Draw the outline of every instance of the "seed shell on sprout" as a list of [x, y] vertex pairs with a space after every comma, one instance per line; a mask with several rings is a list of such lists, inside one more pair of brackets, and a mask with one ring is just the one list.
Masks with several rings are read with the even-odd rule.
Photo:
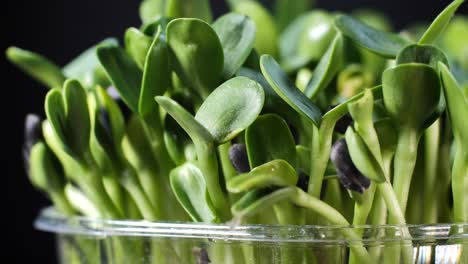
[[345, 139], [340, 139], [332, 146], [331, 153], [331, 160], [335, 166], [340, 183], [346, 188], [357, 192], [362, 193], [369, 188], [371, 183], [370, 179], [361, 174], [352, 162]]
[[239, 143], [237, 143], [232, 145], [229, 149], [229, 159], [232, 165], [238, 173], [245, 173], [250, 171], [250, 168], [248, 159], [247, 150], [245, 144]]

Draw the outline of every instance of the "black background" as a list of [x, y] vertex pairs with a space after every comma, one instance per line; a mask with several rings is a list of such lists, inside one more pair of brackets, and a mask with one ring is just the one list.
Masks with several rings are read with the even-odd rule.
[[[39, 113], [43, 116], [43, 100], [46, 90], [7, 62], [4, 55], [0, 58], [1, 74], [0, 103], [2, 107], [0, 126], [2, 133], [0, 140], [2, 165], [5, 165], [0, 176], [0, 208], [2, 223], [0, 228], [1, 256], [0, 263], [56, 263], [53, 235], [35, 231], [32, 225], [39, 210], [49, 204], [44, 195], [35, 191], [30, 185], [23, 169], [20, 147], [22, 143], [22, 129], [24, 116], [29, 112]], [[126, 27], [139, 25], [138, 10], [139, 1], [97, 0], [44, 0], [40, 1], [22, 0], [2, 1], [2, 33], [0, 49], [3, 53], [8, 46], [13, 45], [32, 50], [46, 55], [61, 66], [88, 47], [108, 36], [121, 37]], [[371, 7], [385, 12], [392, 20], [396, 28], [401, 28], [415, 21], [431, 21], [451, 0], [395, 0], [391, 1], [373, 0], [317, 0], [317, 6], [329, 10], [349, 11], [359, 7]], [[227, 8], [222, 0], [211, 0], [215, 15], [225, 12]], [[459, 13], [467, 14], [468, 4], [464, 4]], [[268, 4], [273, 1], [261, 1]]]

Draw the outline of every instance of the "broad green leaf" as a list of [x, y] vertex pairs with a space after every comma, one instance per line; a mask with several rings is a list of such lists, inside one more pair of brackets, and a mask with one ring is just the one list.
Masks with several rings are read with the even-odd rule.
[[378, 183], [384, 182], [386, 180], [384, 172], [379, 163], [374, 156], [370, 151], [360, 136], [354, 131], [352, 127], [348, 127], [345, 136], [348, 147], [349, 153], [354, 164], [359, 171], [365, 176]]
[[142, 75], [142, 73], [138, 66], [122, 48], [109, 46], [110, 47], [98, 47], [97, 52], [98, 58], [118, 92], [123, 100], [133, 112], [138, 113], [138, 106], [140, 94]]
[[439, 14], [426, 31], [419, 41], [419, 44], [430, 44], [434, 43], [443, 32], [458, 8], [465, 0], [455, 0], [449, 5]]
[[66, 116], [66, 142], [76, 155], [80, 156], [89, 149], [90, 127], [91, 127], [89, 110], [87, 100], [87, 96], [86, 92], [79, 82], [75, 80], [67, 80], [64, 85], [63, 90], [63, 97]]
[[167, 41], [172, 51], [172, 56], [170, 56], [172, 67], [182, 81], [189, 87], [193, 89], [205, 99], [220, 82], [223, 69], [224, 59], [223, 50], [219, 39], [216, 33], [209, 24], [199, 19], [187, 18], [180, 18], [170, 22], [167, 27]]
[[426, 122], [438, 108], [441, 92], [440, 81], [437, 73], [430, 65], [415, 63], [408, 64], [401, 64], [388, 69], [383, 73], [382, 86], [384, 105], [390, 116], [396, 124], [401, 127], [403, 126], [413, 128], [419, 131], [424, 128]]
[[254, 215], [276, 204], [281, 201], [287, 200], [296, 193], [296, 187], [287, 187], [274, 191], [267, 189], [258, 189], [248, 192], [231, 207], [231, 210], [234, 216], [240, 218]]
[[247, 16], [251, 18], [254, 21], [256, 29], [255, 48], [259, 54], [269, 54], [273, 56], [276, 56], [278, 52], [278, 34], [276, 26], [273, 18], [266, 8], [265, 8], [259, 3], [255, 1], [237, 1], [233, 8], [233, 11]]
[[15, 47], [9, 47], [6, 52], [7, 58], [16, 66], [28, 74], [41, 83], [50, 88], [57, 88], [62, 87], [63, 82], [65, 81], [65, 77], [61, 70], [58, 66], [41, 55], [25, 50]]
[[162, 96], [157, 96], [156, 99], [157, 103], [171, 116], [176, 120], [179, 125], [183, 128], [194, 142], [195, 144], [200, 143], [208, 144], [212, 144], [214, 138], [206, 128], [202, 125], [185, 109], [172, 99]]
[[330, 83], [341, 68], [343, 63], [343, 39], [340, 33], [335, 38], [325, 54], [323, 55], [313, 73], [312, 78], [308, 84], [304, 92], [305, 95], [310, 98], [315, 98], [319, 92], [329, 85]]
[[62, 68], [65, 75], [69, 78], [73, 78], [77, 79], [87, 88], [94, 88], [94, 85], [98, 84], [105, 87], [109, 84], [109, 82], [97, 57], [96, 51], [99, 46], [118, 46], [118, 41], [114, 38], [108, 38], [87, 49], [74, 59]]
[[463, 92], [450, 72], [446, 65], [439, 63], [439, 67], [440, 71], [441, 79], [443, 85], [445, 97], [447, 102], [447, 106], [451, 124], [455, 138], [463, 145], [465, 149], [468, 149], [468, 123], [466, 119], [468, 115], [468, 97]]
[[279, 159], [275, 159], [252, 169], [250, 172], [233, 177], [227, 182], [226, 187], [229, 192], [238, 193], [262, 188], [271, 187], [295, 186], [298, 179], [296, 172], [292, 166], [286, 161]]
[[293, 20], [311, 7], [315, 1], [313, 0], [297, 0], [293, 1], [285, 0], [275, 0], [274, 11], [277, 26], [279, 31], [281, 31], [287, 27]]
[[52, 121], [45, 119], [42, 124], [42, 132], [47, 145], [52, 151], [59, 160], [66, 172], [66, 176], [71, 178], [76, 177], [83, 176], [85, 173], [82, 168], [75, 156], [74, 158], [73, 154], [62, 139], [58, 135], [51, 122]]
[[351, 39], [358, 45], [382, 56], [389, 58], [395, 58], [400, 50], [407, 45], [412, 43], [396, 34], [390, 33], [377, 30], [349, 16], [341, 15], [336, 18], [335, 23], [338, 30]]
[[246, 16], [234, 13], [230, 13], [217, 19], [212, 25], [219, 37], [223, 48], [224, 58], [224, 64], [223, 75], [225, 79], [231, 78], [244, 63], [252, 51], [254, 45], [256, 29], [253, 21]]
[[438, 66], [438, 62], [441, 62], [448, 66], [448, 60], [446, 56], [443, 51], [438, 48], [434, 46], [428, 45], [413, 44], [406, 47], [400, 51], [396, 59], [396, 64], [415, 63], [419, 63], [431, 65], [436, 71]]
[[286, 70], [288, 72], [304, 66], [311, 62], [320, 60], [329, 47], [335, 36], [336, 32], [333, 25], [333, 17], [324, 11], [314, 10], [298, 17], [288, 26], [280, 36], [279, 43], [281, 62], [282, 65]]
[[207, 0], [167, 0], [166, 15], [168, 17], [181, 18], [185, 17], [190, 18], [197, 18], [203, 20], [207, 22], [211, 22], [212, 18], [212, 14], [209, 1]]
[[211, 93], [202, 104], [196, 114], [195, 119], [209, 131], [217, 143], [220, 144], [230, 140], [254, 122], [262, 109], [264, 101], [264, 92], [261, 86], [256, 82], [245, 77], [235, 77], [225, 82]]
[[162, 95], [169, 87], [171, 83], [171, 72], [169, 64], [169, 54], [167, 45], [161, 38], [161, 29], [160, 27], [155, 36], [146, 56], [143, 75], [142, 86], [139, 98], [139, 103], [138, 107], [140, 115], [144, 117], [151, 113], [156, 112], [157, 105], [154, 101], [154, 97]]
[[267, 55], [263, 55], [261, 58], [261, 69], [263, 74], [271, 86], [283, 100], [287, 102], [292, 108], [305, 117], [310, 120], [318, 127], [322, 116], [319, 108], [311, 102], [309, 98], [302, 93], [289, 79], [287, 75], [283, 72], [279, 65], [271, 56]]
[[137, 29], [138, 28], [131, 27], [126, 30], [124, 38], [125, 42], [125, 48], [127, 52], [133, 59], [141, 70], [144, 68], [145, 61], [147, 53], [152, 43], [152, 39]]
[[276, 159], [280, 159], [284, 160], [293, 166], [296, 166], [296, 152], [294, 139], [286, 121], [276, 114], [267, 114], [258, 117], [246, 130], [245, 135], [245, 142], [247, 149], [250, 167], [254, 168], [268, 162]]
[[66, 146], [66, 130], [67, 126], [66, 124], [67, 120], [67, 116], [64, 101], [62, 95], [61, 90], [57, 89], [51, 89], [47, 94], [45, 100], [45, 112], [50, 125], [53, 129], [55, 135], [60, 141], [60, 143]]
[[62, 192], [65, 184], [64, 174], [63, 170], [58, 161], [54, 155], [44, 142], [39, 142], [32, 147], [29, 162], [29, 175], [31, 183], [37, 188], [43, 191], [50, 193], [58, 192]]
[[204, 178], [200, 170], [194, 165], [190, 163], [187, 163], [172, 170], [170, 174], [170, 181], [171, 187], [177, 199], [185, 210], [195, 222], [200, 222], [215, 223], [220, 221], [213, 206], [210, 198], [208, 192]]
[[238, 76], [244, 76], [255, 81], [259, 83], [263, 89], [265, 94], [265, 99], [263, 108], [262, 112], [275, 113], [280, 115], [286, 119], [292, 124], [296, 125], [300, 122], [298, 114], [280, 97], [278, 95], [273, 89], [262, 74], [261, 72], [247, 68], [242, 67], [236, 74]]
[[90, 147], [94, 157], [101, 168], [110, 169], [110, 166], [121, 158], [121, 146], [125, 129], [125, 122], [120, 109], [116, 102], [112, 99], [102, 87], [96, 87], [94, 96], [94, 100], [90, 100], [91, 122], [91, 139]]

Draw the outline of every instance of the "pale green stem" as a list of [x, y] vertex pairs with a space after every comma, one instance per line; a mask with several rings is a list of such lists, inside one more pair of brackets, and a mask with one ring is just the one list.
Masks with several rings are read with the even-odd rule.
[[454, 207], [453, 211], [454, 217], [454, 222], [459, 223], [464, 223], [468, 222], [468, 157], [468, 151], [463, 149], [461, 144], [457, 144], [454, 162], [452, 172], [452, 190]]
[[52, 202], [57, 210], [58, 211], [63, 214], [69, 216], [75, 215], [76, 211], [67, 199], [63, 190], [59, 190], [61, 191], [56, 191], [50, 192], [48, 193]]
[[414, 129], [402, 127], [398, 139], [398, 143], [395, 155], [394, 164], [394, 188], [397, 198], [400, 203], [400, 207], [403, 213], [405, 213], [407, 204], [410, 186], [412, 177], [416, 162], [419, 137], [418, 132]]
[[79, 185], [83, 190], [86, 195], [93, 203], [99, 210], [101, 215], [108, 218], [115, 219], [120, 219], [124, 217], [117, 208], [107, 193], [101, 180], [100, 176], [95, 174], [89, 173], [85, 179], [80, 180]]
[[299, 189], [296, 189], [296, 192], [292, 195], [291, 200], [295, 204], [309, 209], [313, 211], [320, 216], [328, 220], [331, 224], [344, 227], [341, 230], [342, 234], [350, 241], [348, 243], [352, 252], [360, 261], [360, 263], [375, 263], [371, 258], [362, 243], [362, 239], [360, 235], [354, 230], [348, 227], [350, 225], [348, 221], [335, 209], [324, 202], [306, 193]]
[[[365, 191], [362, 196], [362, 203], [357, 202], [355, 203], [353, 221], [353, 226], [365, 225], [373, 205], [375, 192], [376, 192], [376, 185], [373, 181], [368, 190]], [[349, 263], [360, 263], [352, 251], [350, 254], [350, 259]], [[364, 229], [357, 229], [356, 232], [362, 238], [363, 233]]]
[[[437, 188], [436, 184], [439, 147], [441, 127], [440, 126], [440, 118], [435, 122], [425, 131], [424, 136], [424, 186], [423, 190], [424, 196], [424, 201], [432, 201]], [[437, 218], [438, 208], [437, 203], [432, 203], [426, 202], [424, 208], [423, 215], [424, 223], [428, 224], [437, 223]]]
[[119, 211], [126, 217], [124, 207], [125, 203], [124, 200], [124, 196], [123, 192], [122, 187], [119, 183], [116, 176], [112, 174], [112, 175], [107, 174], [102, 176], [102, 178], [105, 190], [106, 190], [110, 197], [113, 202]]
[[143, 216], [144, 220], [152, 221], [161, 220], [161, 213], [158, 207], [153, 207], [150, 201], [144, 192], [142, 187], [138, 180], [136, 175], [133, 171], [129, 170], [124, 170], [126, 171], [122, 171], [121, 179], [121, 183], [128, 192], [129, 192]]
[[331, 122], [328, 120], [323, 120], [323, 121], [319, 129], [314, 126], [313, 131], [311, 161], [311, 170], [309, 175], [310, 177], [308, 189], [308, 193], [314, 197], [320, 197], [320, 194], [323, 180], [331, 150], [333, 129], [336, 122]]
[[151, 147], [154, 156], [158, 163], [160, 175], [162, 177], [168, 177], [170, 170], [175, 167], [175, 165], [169, 155], [163, 140], [164, 136], [163, 133], [163, 129], [159, 117], [159, 111], [155, 111], [155, 112], [147, 117], [143, 117], [142, 124], [146, 134], [150, 142]]
[[200, 169], [203, 173], [205, 179], [208, 192], [215, 208], [220, 215], [222, 221], [226, 220], [230, 218], [229, 206], [225, 195], [222, 190], [219, 180], [218, 163], [215, 146], [211, 144], [210, 145], [200, 144], [195, 143], [197, 151], [198, 159], [198, 164]]

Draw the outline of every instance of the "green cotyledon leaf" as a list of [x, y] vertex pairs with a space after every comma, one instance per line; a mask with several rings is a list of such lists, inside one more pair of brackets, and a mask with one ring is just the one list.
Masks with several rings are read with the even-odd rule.
[[190, 163], [186, 163], [172, 170], [170, 174], [170, 181], [171, 187], [177, 199], [184, 209], [189, 214], [193, 221], [198, 222], [217, 223], [219, 219], [213, 206], [207, 189], [205, 180], [200, 170], [194, 165]]
[[314, 98], [320, 91], [329, 85], [329, 84], [341, 68], [343, 64], [343, 37], [339, 33], [333, 41], [324, 55], [323, 55], [314, 71], [313, 75], [306, 88], [304, 92], [305, 95], [310, 98]]
[[459, 142], [464, 145], [464, 148], [468, 148], [468, 122], [466, 122], [466, 118], [468, 115], [468, 96], [465, 95], [461, 89], [445, 64], [439, 62], [441, 80], [443, 85], [445, 97], [446, 98], [448, 111], [452, 128], [454, 131], [455, 138], [458, 138]]
[[458, 8], [465, 0], [455, 0], [449, 5], [439, 14], [426, 31], [420, 39], [418, 43], [421, 44], [430, 44], [434, 43], [443, 32], [455, 13]]
[[322, 116], [320, 109], [316, 105], [311, 102], [309, 98], [300, 91], [282, 70], [278, 63], [270, 55], [262, 55], [261, 60], [261, 69], [263, 74], [271, 86], [281, 98], [289, 104], [292, 108], [312, 122], [317, 126], [319, 126]]
[[185, 109], [175, 101], [167, 97], [163, 96], [157, 96], [156, 99], [157, 103], [171, 116], [175, 119], [180, 126], [185, 130], [195, 144], [213, 144], [214, 139], [210, 132], [194, 118], [192, 114]]
[[340, 15], [335, 20], [335, 25], [342, 34], [350, 38], [358, 45], [382, 56], [389, 58], [395, 58], [398, 53], [402, 48], [412, 43], [398, 35], [377, 30], [363, 23], [358, 20], [346, 15]]
[[280, 159], [276, 159], [256, 167], [249, 172], [234, 177], [229, 180], [226, 185], [228, 191], [235, 193], [243, 192], [266, 187], [289, 186], [295, 186], [297, 182], [298, 178], [296, 171], [288, 162]]
[[333, 16], [325, 11], [319, 10], [315, 10], [306, 13], [294, 19], [290, 25], [281, 33], [279, 41], [279, 48], [281, 61], [281, 65], [289, 72], [305, 66], [309, 63], [317, 61], [324, 55], [332, 42], [336, 34], [333, 24]]
[[441, 92], [440, 81], [437, 72], [430, 66], [426, 64], [416, 63], [407, 63], [395, 66], [384, 71], [382, 81], [382, 86], [383, 98], [385, 107], [395, 124], [401, 127], [410, 127], [422, 131], [427, 121], [437, 109], [440, 99]]
[[218, 35], [220, 39], [224, 54], [224, 62], [223, 75], [225, 79], [231, 78], [244, 63], [252, 51], [254, 45], [256, 29], [253, 21], [249, 17], [239, 14], [233, 13], [229, 13], [215, 20], [212, 26]]
[[59, 66], [58, 66], [43, 56], [36, 53], [15, 47], [9, 47], [6, 52], [6, 56], [11, 62], [38, 81], [43, 84], [49, 88], [60, 88], [65, 80], [65, 77]]
[[206, 99], [200, 107], [194, 118], [209, 131], [218, 144], [223, 143], [233, 138], [255, 121], [257, 117], [262, 109], [264, 101], [264, 92], [262, 88], [257, 82], [245, 77], [236, 77], [227, 81], [213, 91]]
[[171, 72], [169, 62], [169, 52], [168, 47], [164, 40], [160, 38], [163, 30], [159, 27], [149, 48], [145, 59], [141, 91], [139, 97], [138, 107], [140, 115], [144, 117], [152, 113], [155, 113], [157, 105], [154, 101], [154, 97], [162, 95], [167, 91], [171, 83]]
[[138, 113], [138, 108], [140, 93], [142, 78], [142, 72], [137, 65], [127, 53], [125, 50], [120, 47], [114, 46], [102, 46], [97, 48], [97, 55], [101, 63], [122, 99], [134, 113]]
[[365, 176], [378, 183], [384, 182], [386, 180], [385, 175], [382, 168], [379, 163], [370, 151], [362, 139], [354, 130], [350, 125], [347, 130], [345, 136], [348, 147], [349, 153], [352, 160], [357, 169]]
[[76, 158], [82, 157], [82, 155], [89, 148], [90, 124], [90, 120], [86, 92], [79, 82], [75, 80], [67, 80], [64, 85], [63, 91], [56, 89], [50, 90], [46, 97], [45, 106], [46, 114], [55, 133], [67, 153]]
[[258, 2], [254, 1], [237, 1], [233, 6], [233, 11], [247, 16], [251, 18], [254, 22], [257, 30], [256, 33], [255, 44], [254, 44], [256, 51], [260, 54], [269, 54], [273, 56], [276, 56], [278, 52], [278, 32], [273, 18], [267, 9]]
[[414, 63], [418, 63], [427, 64], [437, 70], [438, 66], [438, 62], [441, 62], [448, 66], [448, 60], [444, 52], [435, 46], [429, 45], [413, 44], [408, 46], [401, 50], [397, 56], [396, 60], [396, 64]]
[[288, 125], [284, 119], [275, 114], [267, 114], [258, 117], [246, 130], [245, 135], [245, 142], [249, 159], [250, 167], [254, 168], [275, 159], [281, 159], [286, 161], [293, 166], [296, 166], [297, 159], [294, 139]]
[[221, 80], [222, 73], [224, 65], [224, 59], [223, 50], [219, 38], [213, 28], [208, 24], [200, 19], [188, 18], [179, 18], [171, 21], [167, 27], [167, 42], [171, 50], [170, 62], [175, 72], [185, 85], [195, 90], [201, 96], [205, 98], [216, 88]]
[[132, 27], [126, 30], [124, 38], [125, 42], [125, 48], [128, 53], [133, 59], [136, 63], [140, 69], [143, 69], [146, 57], [147, 52], [152, 44], [152, 39], [136, 28]]

